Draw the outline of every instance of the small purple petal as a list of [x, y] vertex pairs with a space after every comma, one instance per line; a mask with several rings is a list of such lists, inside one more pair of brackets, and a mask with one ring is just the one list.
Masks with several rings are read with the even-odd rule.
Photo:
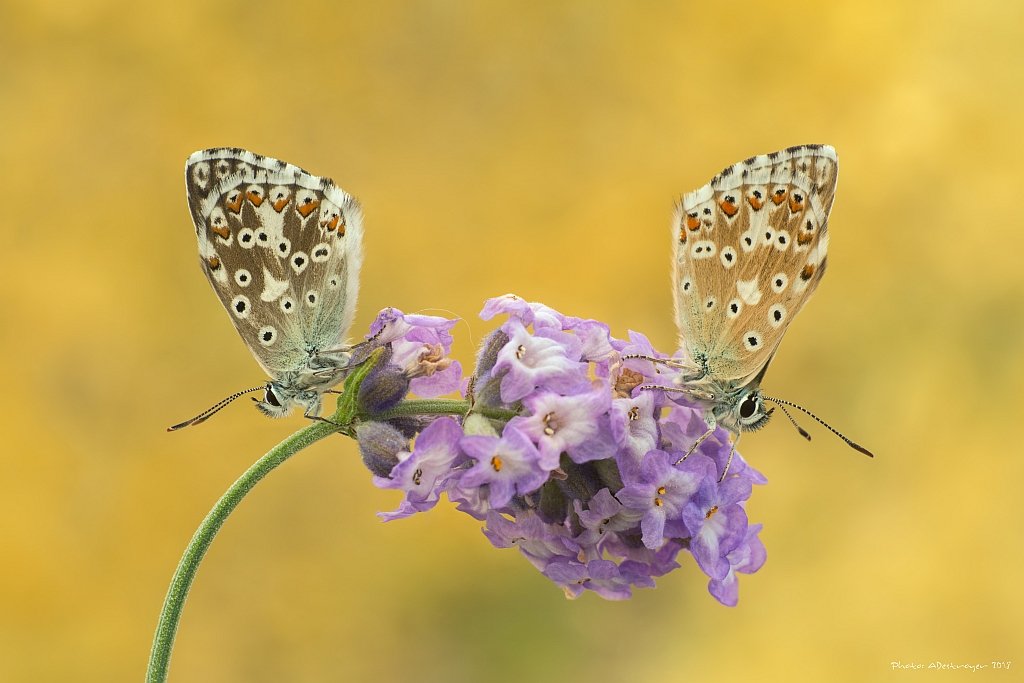
[[460, 447], [475, 463], [472, 468], [461, 474], [460, 481], [461, 486], [488, 486], [490, 504], [495, 508], [501, 508], [508, 504], [514, 495], [522, 495], [537, 490], [547, 479], [548, 471], [542, 468], [538, 450], [528, 437], [507, 425], [501, 437], [477, 436], [464, 436], [460, 442]]
[[[551, 471], [558, 467], [561, 453], [586, 444], [600, 435], [601, 418], [610, 405], [610, 395], [604, 387], [594, 391], [573, 396], [563, 396], [550, 392], [538, 392], [524, 399], [524, 405], [531, 414], [514, 418], [508, 423], [528, 436], [538, 445], [545, 469]], [[596, 448], [599, 452], [594, 453], [594, 444], [588, 452], [594, 456], [589, 459], [610, 457], [614, 451], [612, 445], [597, 439]]]
[[486, 301], [484, 306], [479, 315], [482, 320], [489, 320], [500, 314], [507, 314], [511, 318], [519, 320], [524, 326], [531, 325], [534, 321], [534, 313], [529, 303], [514, 294], [507, 294], [502, 296], [492, 298]]
[[654, 398], [651, 392], [639, 392], [635, 398], [614, 399], [611, 405], [611, 431], [616, 444], [622, 449], [619, 457], [620, 465], [625, 465], [624, 460], [630, 460], [637, 465], [646, 453], [658, 447], [658, 426], [654, 416]]
[[453, 465], [460, 458], [459, 442], [463, 432], [454, 418], [443, 417], [435, 420], [417, 436], [412, 453], [402, 456], [392, 471], [389, 479], [375, 478], [374, 483], [383, 488], [393, 488], [405, 491], [406, 495], [398, 510], [390, 513], [378, 513], [386, 521], [408, 516], [414, 513], [427, 510], [435, 506], [439, 498], [439, 481], [449, 474]]
[[728, 554], [726, 558], [729, 564], [729, 570], [725, 577], [719, 580], [711, 579], [708, 585], [709, 591], [718, 601], [727, 606], [735, 606], [738, 601], [738, 589], [737, 572], [748, 573], [753, 573], [762, 567], [766, 559], [766, 550], [758, 535], [761, 529], [761, 524], [749, 526], [744, 542]]
[[531, 335], [520, 322], [513, 320], [501, 328], [509, 335], [509, 341], [499, 352], [493, 372], [507, 371], [501, 381], [500, 390], [502, 402], [510, 404], [523, 398], [539, 387], [560, 393], [577, 393], [580, 388], [587, 385], [586, 366], [569, 358], [564, 347], [556, 341], [545, 337]]
[[537, 568], [542, 570], [552, 558], [576, 558], [579, 553], [579, 546], [570, 538], [565, 528], [544, 523], [536, 514], [530, 511], [523, 511], [514, 519], [510, 519], [496, 512], [492, 511], [487, 514], [484, 533], [495, 547], [503, 548], [516, 546], [525, 557]]
[[694, 456], [677, 467], [673, 466], [669, 454], [663, 451], [652, 450], [644, 458], [635, 478], [615, 495], [625, 507], [643, 514], [641, 525], [643, 543], [647, 548], [656, 549], [663, 544], [666, 519], [679, 519], [685, 506], [704, 478], [710, 464], [701, 456]]

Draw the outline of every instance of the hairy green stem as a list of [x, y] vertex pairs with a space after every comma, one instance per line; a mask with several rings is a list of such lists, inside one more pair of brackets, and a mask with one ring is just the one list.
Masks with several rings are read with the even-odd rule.
[[[416, 399], [403, 401], [394, 407], [373, 416], [373, 420], [385, 420], [398, 417], [422, 415], [426, 416], [443, 415], [465, 415], [470, 411], [471, 405], [469, 401], [459, 400], [446, 400]], [[506, 409], [475, 406], [472, 411], [491, 419], [508, 420], [516, 416], [519, 412]]]
[[[352, 435], [354, 423], [363, 420], [383, 420], [401, 416], [424, 415], [465, 415], [470, 409], [470, 402], [459, 400], [407, 400], [386, 411], [373, 415], [355, 415], [354, 398], [358, 384], [367, 372], [363, 372], [352, 384], [346, 384], [346, 392], [339, 400], [337, 411], [331, 422], [318, 422], [295, 433], [270, 450], [237, 479], [206, 516], [188, 544], [175, 572], [166, 596], [154, 638], [147, 674], [147, 683], [162, 683], [166, 681], [170, 657], [185, 601], [203, 558], [216, 535], [228, 517], [252, 488], [269, 473], [304, 448], [336, 432]], [[492, 419], [507, 420], [516, 415], [515, 411], [477, 407], [473, 411]]]
[[147, 683], [162, 682], [166, 680], [170, 656], [185, 601], [200, 564], [210, 545], [226, 519], [251, 489], [268, 474], [302, 449], [336, 432], [336, 426], [325, 423], [316, 423], [297, 432], [278, 444], [248, 469], [242, 476], [237, 479], [206, 516], [188, 544], [175, 572], [164, 602], [154, 639], [147, 674]]

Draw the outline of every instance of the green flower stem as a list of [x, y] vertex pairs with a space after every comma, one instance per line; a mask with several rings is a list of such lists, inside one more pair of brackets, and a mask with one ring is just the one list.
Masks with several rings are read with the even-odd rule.
[[[147, 674], [147, 683], [162, 683], [166, 681], [170, 657], [185, 601], [201, 562], [214, 538], [228, 517], [253, 487], [269, 473], [304, 448], [336, 432], [340, 432], [352, 436], [354, 424], [364, 420], [381, 420], [404, 416], [466, 415], [471, 406], [469, 402], [460, 400], [407, 400], [386, 411], [373, 415], [355, 415], [354, 397], [357, 393], [358, 383], [368, 373], [364, 372], [355, 381], [346, 384], [346, 392], [338, 401], [338, 409], [331, 422], [318, 422], [295, 433], [273, 448], [248, 469], [217, 502], [201, 523], [188, 545], [176, 569], [166, 596], [154, 639]], [[492, 419], [507, 420], [516, 415], [516, 411], [478, 407], [473, 411]]]
[[227, 491], [217, 502], [201, 523], [188, 545], [176, 569], [166, 596], [154, 639], [147, 674], [147, 683], [165, 682], [170, 656], [184, 604], [201, 562], [217, 533], [227, 518], [251, 489], [268, 474], [302, 449], [336, 432], [337, 426], [319, 421], [295, 433], [273, 448], [248, 469]]
[[[472, 406], [469, 401], [442, 399], [434, 400], [427, 399], [405, 400], [394, 407], [373, 416], [368, 419], [385, 420], [397, 417], [414, 416], [466, 415]], [[480, 414], [487, 418], [507, 421], [519, 413], [515, 411], [504, 409], [478, 406], [473, 408], [473, 412]]]

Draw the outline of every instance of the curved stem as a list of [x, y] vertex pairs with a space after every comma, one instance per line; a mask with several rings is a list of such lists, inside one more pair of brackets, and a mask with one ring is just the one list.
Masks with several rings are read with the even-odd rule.
[[147, 683], [162, 683], [166, 680], [170, 656], [184, 604], [201, 562], [214, 538], [226, 519], [251, 489], [269, 473], [299, 451], [315, 442], [328, 436], [338, 430], [333, 424], [316, 423], [295, 433], [273, 448], [248, 469], [227, 491], [217, 502], [204, 519], [190, 541], [176, 569], [166, 596], [155, 635], [147, 672]]
[[[219, 529], [249, 491], [268, 474], [302, 449], [336, 432], [347, 433], [347, 429], [355, 420], [351, 420], [355, 412], [354, 397], [358, 392], [354, 387], [339, 400], [339, 407], [334, 417], [340, 423], [318, 422], [295, 433], [273, 448], [249, 468], [222, 496], [203, 520], [188, 545], [176, 569], [166, 596], [154, 638], [147, 674], [147, 683], [162, 683], [166, 680], [170, 657], [185, 601], [201, 562]], [[437, 400], [407, 400], [388, 410], [377, 414], [363, 417], [379, 420], [412, 415], [465, 415], [470, 409], [469, 401], [441, 399]], [[516, 415], [516, 411], [477, 407], [476, 411], [488, 418], [508, 420]], [[359, 382], [367, 371], [354, 381]]]

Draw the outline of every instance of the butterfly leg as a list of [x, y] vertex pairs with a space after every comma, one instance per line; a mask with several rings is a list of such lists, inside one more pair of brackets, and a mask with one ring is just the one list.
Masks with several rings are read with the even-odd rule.
[[350, 346], [343, 346], [332, 349], [327, 349], [319, 353], [323, 355], [341, 353], [347, 353], [358, 350], [370, 344], [378, 339], [384, 332], [388, 328], [387, 324], [384, 324], [375, 334], [365, 340]]
[[728, 473], [736, 450], [736, 446], [738, 442], [739, 436], [737, 436], [732, 442], [730, 452], [725, 466], [722, 474], [718, 481], [721, 483], [726, 477]]
[[303, 416], [308, 419], [315, 421], [329, 424], [339, 428], [344, 426], [331, 420], [318, 415], [304, 414]]
[[709, 425], [708, 430], [699, 437], [682, 457], [673, 464], [678, 464], [684, 461], [697, 450], [697, 448], [716, 430], [716, 425]]
[[303, 416], [307, 419], [332, 425], [340, 428], [342, 425], [319, 415], [321, 403], [317, 395], [315, 402], [308, 403], [304, 411]]
[[622, 356], [622, 360], [638, 359], [648, 361], [657, 364], [661, 364], [676, 368], [689, 367], [678, 360], [669, 358], [658, 358], [642, 354], [629, 354]]

